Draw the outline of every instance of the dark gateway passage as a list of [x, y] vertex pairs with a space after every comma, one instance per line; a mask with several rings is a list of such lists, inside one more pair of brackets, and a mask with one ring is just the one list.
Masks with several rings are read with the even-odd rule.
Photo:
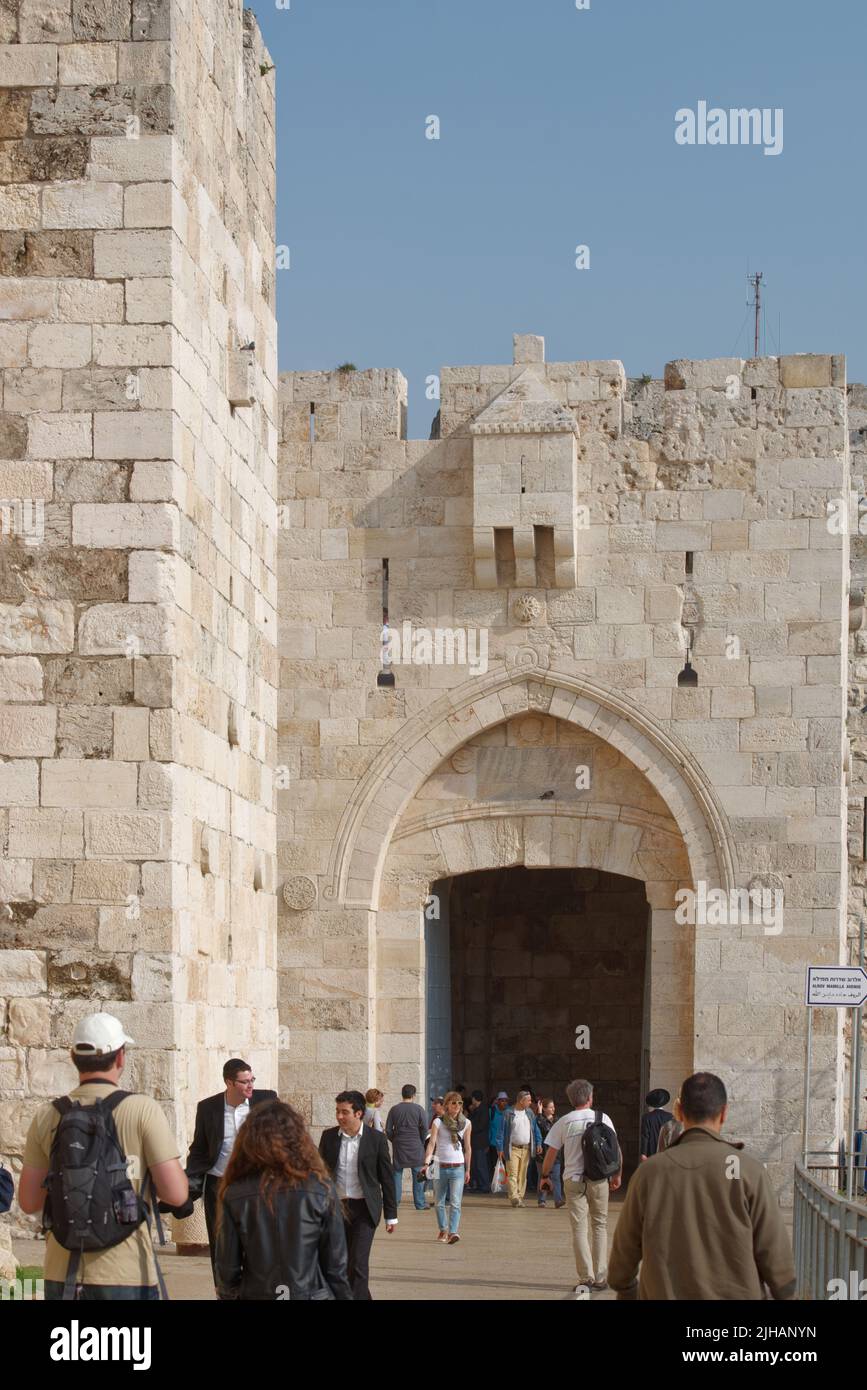
[[[585, 1076], [596, 1085], [596, 1103], [607, 1111], [617, 1127], [628, 1168], [635, 1166], [647, 1062], [644, 1040], [646, 958], [649, 914], [643, 882], [589, 869], [527, 869], [520, 867], [461, 875], [451, 880], [448, 901], [451, 995], [451, 1057], [453, 1078], [484, 1090], [486, 1098], [505, 1088], [512, 1098], [519, 1083], [528, 1082], [536, 1093], [554, 1096], [559, 1114], [566, 1108], [565, 1085], [576, 1076]], [[590, 1044], [576, 1049], [576, 1039]]]

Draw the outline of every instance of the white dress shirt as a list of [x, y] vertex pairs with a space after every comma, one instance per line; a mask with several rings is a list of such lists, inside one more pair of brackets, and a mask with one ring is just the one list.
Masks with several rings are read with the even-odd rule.
[[245, 1100], [235, 1107], [231, 1106], [224, 1100], [224, 1135], [222, 1145], [215, 1164], [209, 1171], [209, 1175], [222, 1176], [226, 1170], [239, 1129], [249, 1115], [250, 1107], [249, 1101]]
[[358, 1157], [364, 1126], [362, 1125], [357, 1134], [350, 1136], [340, 1129], [340, 1141], [336, 1177], [337, 1192], [341, 1199], [360, 1199], [364, 1196], [358, 1175]]

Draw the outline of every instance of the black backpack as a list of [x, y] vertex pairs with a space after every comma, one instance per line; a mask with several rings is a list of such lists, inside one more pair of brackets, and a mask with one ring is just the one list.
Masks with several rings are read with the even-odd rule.
[[14, 1183], [11, 1173], [0, 1163], [0, 1214], [7, 1212], [11, 1206], [14, 1194]]
[[[82, 1253], [108, 1249], [124, 1241], [146, 1220], [150, 1228], [150, 1208], [145, 1198], [136, 1192], [128, 1175], [128, 1163], [117, 1132], [113, 1111], [130, 1093], [120, 1090], [86, 1105], [65, 1096], [52, 1101], [60, 1116], [50, 1151], [49, 1170], [44, 1183], [46, 1196], [43, 1213], [43, 1231], [50, 1231], [55, 1240], [70, 1253], [63, 1298], [70, 1301], [75, 1295], [75, 1280]], [[167, 1297], [158, 1261], [157, 1272], [163, 1298]]]
[[584, 1130], [582, 1137], [582, 1149], [584, 1161], [584, 1177], [589, 1180], [596, 1181], [607, 1179], [619, 1173], [621, 1165], [619, 1144], [614, 1130], [602, 1120], [602, 1111], [595, 1110], [593, 1120]]

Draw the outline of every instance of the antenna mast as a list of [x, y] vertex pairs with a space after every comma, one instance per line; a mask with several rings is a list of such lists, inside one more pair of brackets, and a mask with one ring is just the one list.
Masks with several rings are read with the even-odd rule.
[[759, 356], [759, 350], [761, 309], [761, 284], [763, 277], [763, 272], [758, 272], [753, 275], [748, 276], [748, 280], [753, 289], [754, 297], [749, 303], [755, 310], [754, 343], [754, 356]]

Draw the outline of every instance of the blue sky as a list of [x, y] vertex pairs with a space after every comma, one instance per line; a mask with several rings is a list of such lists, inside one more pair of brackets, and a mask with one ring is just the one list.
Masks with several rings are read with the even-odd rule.
[[[846, 352], [851, 380], [867, 381], [864, 176], [867, 9], [862, 0], [594, 0], [581, 12], [572, 0], [293, 0], [282, 10], [271, 0], [251, 0], [276, 66], [278, 149], [277, 241], [290, 248], [291, 268], [277, 272], [281, 370], [331, 368], [342, 362], [400, 368], [410, 381], [410, 437], [426, 437], [436, 403], [425, 399], [425, 379], [441, 366], [510, 361], [513, 331], [544, 334], [548, 359], [621, 358], [629, 374], [659, 376], [669, 358], [752, 355], [746, 272], [763, 270], [767, 311], [762, 351]], [[783, 108], [783, 153], [767, 157], [760, 146], [681, 146], [675, 143], [675, 112], [703, 101], [717, 107]], [[590, 269], [575, 269], [575, 247], [590, 246]], [[440, 140], [424, 138], [429, 115], [439, 116]]]

